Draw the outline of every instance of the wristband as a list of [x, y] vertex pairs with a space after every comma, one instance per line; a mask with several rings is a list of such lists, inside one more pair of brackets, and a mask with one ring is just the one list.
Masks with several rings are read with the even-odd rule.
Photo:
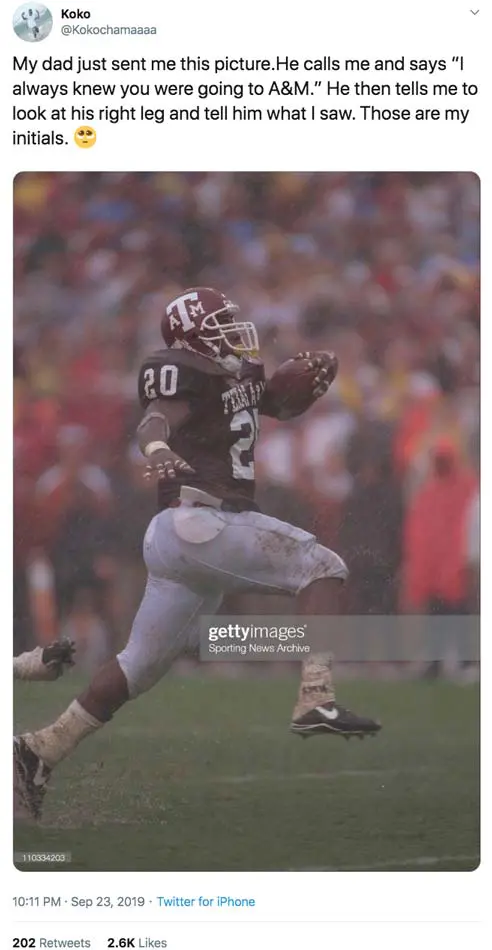
[[148, 458], [157, 451], [164, 449], [170, 451], [168, 444], [163, 441], [153, 441], [146, 446], [144, 454]]

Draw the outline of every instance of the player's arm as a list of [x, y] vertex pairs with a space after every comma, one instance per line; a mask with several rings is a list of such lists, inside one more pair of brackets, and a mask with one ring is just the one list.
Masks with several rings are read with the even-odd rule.
[[148, 406], [137, 429], [137, 437], [140, 450], [148, 461], [145, 477], [149, 478], [155, 475], [160, 479], [175, 479], [180, 473], [192, 473], [193, 469], [182, 459], [169, 448], [168, 441], [174, 431], [184, 423], [190, 414], [190, 405], [184, 400], [172, 400], [154, 399]]
[[44, 647], [37, 647], [33, 650], [13, 658], [13, 671], [14, 679], [18, 679], [34, 681], [49, 681], [58, 679], [67, 668], [74, 665], [75, 644], [67, 638], [63, 638]]
[[315, 401], [325, 394], [336, 376], [338, 369], [338, 360], [334, 353], [322, 351], [306, 351], [297, 354], [293, 360], [308, 360], [308, 368], [311, 373], [311, 393], [307, 400], [303, 399], [297, 407], [291, 404], [287, 406], [280, 401], [277, 394], [275, 384], [275, 374], [267, 382], [260, 406], [260, 413], [277, 419], [281, 421], [286, 421], [304, 413]]

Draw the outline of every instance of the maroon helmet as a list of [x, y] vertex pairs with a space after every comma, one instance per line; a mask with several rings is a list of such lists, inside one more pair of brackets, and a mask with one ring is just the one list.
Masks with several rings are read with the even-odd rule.
[[235, 321], [235, 315], [239, 313], [239, 308], [222, 293], [212, 288], [198, 287], [185, 290], [182, 294], [169, 303], [161, 323], [161, 332], [167, 346], [171, 348], [184, 348], [209, 358], [227, 367], [232, 366], [231, 357], [237, 359], [243, 356], [255, 356], [259, 348], [257, 332], [253, 322]]

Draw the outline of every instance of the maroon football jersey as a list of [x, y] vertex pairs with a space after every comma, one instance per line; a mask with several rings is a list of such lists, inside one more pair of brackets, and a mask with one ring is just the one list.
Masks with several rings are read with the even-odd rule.
[[158, 492], [159, 511], [169, 506], [170, 502], [178, 497], [181, 485], [194, 486], [228, 502], [254, 508], [255, 479], [254, 474], [254, 448], [259, 428], [259, 407], [266, 383], [263, 362], [259, 359], [243, 358], [239, 375], [233, 377], [213, 361], [186, 351], [169, 349], [156, 352], [145, 360], [139, 372], [138, 387], [140, 403], [144, 409], [154, 400], [164, 403], [168, 400], [186, 401], [190, 408], [190, 415], [171, 435], [168, 446], [194, 469], [194, 474], [178, 474], [174, 481], [159, 481]]

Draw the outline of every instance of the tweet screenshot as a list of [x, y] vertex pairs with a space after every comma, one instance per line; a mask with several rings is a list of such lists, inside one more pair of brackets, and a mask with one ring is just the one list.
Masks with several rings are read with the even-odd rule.
[[199, 2], [16, 0], [1, 4], [6, 132], [1, 189], [5, 344], [1, 347], [5, 391], [3, 476], [7, 496], [2, 579], [5, 603], [13, 602], [13, 666], [4, 675], [2, 740], [9, 769], [2, 794], [3, 948], [118, 950], [258, 950], [341, 947], [485, 949], [492, 890], [488, 772], [486, 724], [492, 713], [481, 677], [488, 648], [480, 639], [481, 232], [490, 211], [490, 9], [484, 1], [404, 0]]

